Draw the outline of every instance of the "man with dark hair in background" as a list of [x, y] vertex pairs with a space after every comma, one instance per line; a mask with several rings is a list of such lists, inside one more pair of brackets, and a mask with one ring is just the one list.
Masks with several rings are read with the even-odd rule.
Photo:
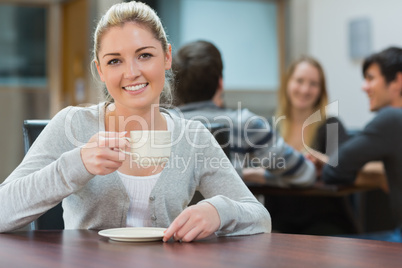
[[370, 234], [360, 237], [364, 238], [397, 242], [402, 242], [401, 232], [402, 220], [402, 111], [402, 48], [390, 47], [365, 59], [363, 66], [363, 71], [364, 81], [362, 89], [366, 92], [369, 98], [371, 111], [378, 112], [373, 120], [369, 122], [361, 133], [341, 145], [338, 152], [330, 157], [334, 159], [338, 158], [338, 166], [324, 165], [322, 172], [322, 178], [326, 183], [339, 184], [348, 184], [353, 183], [360, 169], [367, 163], [371, 161], [381, 161], [384, 165], [390, 191], [390, 197], [391, 207], [399, 227], [396, 230], [379, 234]]

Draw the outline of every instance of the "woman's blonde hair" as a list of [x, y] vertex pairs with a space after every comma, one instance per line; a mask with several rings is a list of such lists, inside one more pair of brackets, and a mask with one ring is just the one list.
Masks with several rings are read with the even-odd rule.
[[[160, 42], [165, 53], [169, 53], [169, 45], [165, 31], [159, 17], [154, 10], [144, 3], [132, 1], [132, 2], [114, 4], [102, 17], [98, 23], [94, 35], [93, 62], [99, 62], [98, 54], [100, 49], [102, 37], [110, 28], [123, 25], [128, 22], [133, 22], [141, 25], [147, 28], [153, 35]], [[170, 69], [165, 72], [165, 79], [166, 79], [161, 96], [164, 102], [171, 102], [172, 98], [172, 91], [170, 79], [172, 79], [172, 73]], [[110, 95], [106, 87], [104, 85], [103, 92], [107, 101], [113, 102], [114, 100]]]
[[[291, 103], [287, 91], [288, 84], [297, 66], [301, 63], [307, 63], [314, 67], [318, 70], [319, 74], [319, 80], [320, 94], [316, 102], [313, 107], [314, 112], [320, 109], [321, 118], [326, 118], [325, 113], [325, 108], [328, 104], [328, 95], [326, 85], [325, 77], [323, 69], [319, 62], [313, 58], [308, 56], [303, 56], [291, 64], [288, 70], [282, 79], [280, 88], [278, 94], [278, 108], [276, 114], [277, 119], [281, 116], [286, 116], [285, 120], [281, 120], [280, 123], [279, 131], [284, 140], [288, 141], [290, 134], [290, 126], [292, 121], [291, 110]], [[312, 124], [307, 127], [304, 134], [304, 141], [306, 145], [310, 147], [314, 145], [314, 141], [317, 130], [321, 124]]]

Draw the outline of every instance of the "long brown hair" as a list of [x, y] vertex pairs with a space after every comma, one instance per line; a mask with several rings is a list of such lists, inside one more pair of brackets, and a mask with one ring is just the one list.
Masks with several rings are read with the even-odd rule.
[[[314, 67], [318, 70], [320, 78], [320, 95], [318, 99], [313, 108], [313, 112], [314, 111], [320, 110], [321, 114], [321, 118], [326, 118], [325, 113], [325, 108], [328, 104], [328, 95], [326, 85], [325, 77], [323, 69], [321, 65], [318, 61], [311, 57], [307, 56], [303, 56], [291, 64], [288, 70], [284, 76], [281, 81], [281, 85], [278, 94], [278, 106], [276, 116], [278, 119], [281, 116], [286, 116], [285, 120], [280, 121], [280, 126], [279, 131], [282, 137], [288, 142], [290, 135], [290, 126], [292, 121], [291, 110], [292, 106], [290, 100], [288, 96], [287, 91], [288, 84], [297, 66], [301, 63], [307, 63]], [[319, 128], [320, 124], [313, 124], [306, 128], [304, 137], [304, 141], [306, 145], [310, 147], [313, 146], [314, 139], [318, 128]]]

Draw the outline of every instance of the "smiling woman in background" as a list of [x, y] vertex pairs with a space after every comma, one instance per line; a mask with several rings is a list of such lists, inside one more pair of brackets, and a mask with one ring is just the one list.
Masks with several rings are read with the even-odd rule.
[[[62, 201], [64, 212], [63, 216], [66, 229], [99, 229], [130, 226], [139, 227], [166, 227], [164, 241], [171, 239], [189, 241], [203, 238], [214, 233], [218, 235], [233, 235], [252, 234], [272, 231], [269, 213], [255, 198], [247, 188], [210, 132], [199, 122], [182, 120], [159, 107], [160, 97], [169, 93], [168, 83], [165, 83], [165, 72], [171, 68], [172, 57], [171, 48], [160, 20], [152, 9], [143, 3], [130, 2], [113, 5], [99, 22], [94, 35], [94, 60], [100, 77], [106, 86], [107, 101], [90, 107], [68, 107], [59, 112], [49, 123], [34, 143], [22, 162], [0, 187], [0, 232], [15, 230], [29, 223]], [[139, 165], [120, 151], [125, 145], [125, 136], [133, 130], [170, 130], [172, 139], [171, 156], [166, 165], [148, 167]], [[192, 206], [187, 207], [197, 189], [206, 199]], [[184, 160], [187, 165], [181, 165], [171, 159]], [[216, 165], [216, 160], [222, 160], [226, 165]]]
[[[286, 116], [280, 120], [278, 126], [279, 132], [286, 142], [294, 148], [302, 152], [308, 150], [313, 149], [323, 153], [330, 154], [335, 151], [340, 144], [347, 140], [348, 136], [341, 122], [335, 117], [331, 117], [326, 114], [326, 108], [328, 100], [324, 71], [319, 62], [310, 57], [304, 56], [292, 63], [282, 82], [278, 95], [278, 106], [276, 117]], [[327, 235], [352, 232], [350, 220], [343, 208], [343, 199], [330, 197], [269, 197], [267, 202], [273, 221], [273, 229], [281, 232], [315, 234]], [[321, 121], [309, 125], [303, 129], [303, 125], [309, 117], [319, 110]], [[338, 124], [338, 133], [327, 133], [327, 124]]]
[[[286, 142], [296, 149], [302, 151], [306, 150], [306, 146], [310, 147], [322, 153], [330, 154], [337, 149], [336, 141], [343, 143], [348, 137], [342, 123], [335, 117], [329, 117], [326, 113], [326, 107], [328, 104], [328, 96], [324, 72], [319, 62], [310, 57], [305, 56], [292, 63], [281, 85], [278, 95], [279, 103], [276, 115], [277, 118], [284, 116], [286, 117], [279, 122], [279, 132]], [[327, 140], [327, 133], [326, 124], [338, 123], [338, 139]], [[303, 125], [309, 117], [319, 110], [321, 117], [321, 121], [310, 125], [303, 129]]]

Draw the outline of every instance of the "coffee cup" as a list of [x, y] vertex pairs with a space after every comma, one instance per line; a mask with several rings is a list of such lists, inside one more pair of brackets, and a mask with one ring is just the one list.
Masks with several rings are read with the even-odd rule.
[[129, 142], [130, 151], [128, 152], [121, 149], [122, 152], [131, 156], [131, 161], [135, 162], [141, 166], [146, 167], [155, 166], [163, 164], [167, 162], [170, 156], [171, 150], [171, 131], [153, 130], [142, 130], [140, 131], [130, 131], [130, 138], [126, 137], [124, 138]]

